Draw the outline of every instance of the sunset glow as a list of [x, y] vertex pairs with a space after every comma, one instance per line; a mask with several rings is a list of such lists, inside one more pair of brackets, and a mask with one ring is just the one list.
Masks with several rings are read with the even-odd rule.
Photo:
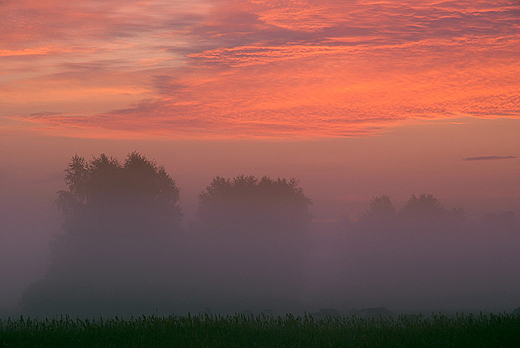
[[336, 136], [362, 136], [381, 132], [389, 127], [426, 120], [471, 117], [518, 117], [520, 113], [520, 59], [519, 9], [516, 1], [415, 2], [347, 1], [225, 1], [221, 0], [177, 1], [131, 1], [106, 3], [102, 1], [24, 1], [1, 2], [0, 93], [0, 125], [4, 132], [9, 131], [6, 119], [22, 121], [24, 128], [54, 134], [81, 136], [102, 136], [108, 131], [124, 132], [126, 138], [141, 137], [240, 138], [244, 137], [309, 138]]

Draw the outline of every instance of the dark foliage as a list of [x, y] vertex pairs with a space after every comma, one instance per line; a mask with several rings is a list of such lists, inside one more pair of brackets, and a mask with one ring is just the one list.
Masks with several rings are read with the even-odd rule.
[[198, 213], [199, 223], [191, 234], [200, 241], [202, 259], [207, 260], [205, 268], [216, 278], [207, 278], [200, 288], [206, 288], [209, 294], [224, 306], [234, 306], [238, 309], [253, 307], [263, 309], [286, 305], [296, 300], [303, 285], [304, 261], [307, 256], [309, 248], [307, 237], [310, 219], [309, 206], [311, 202], [304, 194], [297, 180], [275, 179], [264, 177], [259, 180], [253, 176], [242, 176], [231, 179], [217, 177], [199, 196], [199, 208]]
[[365, 232], [386, 232], [390, 234], [401, 234], [405, 232], [422, 236], [429, 232], [442, 233], [460, 231], [465, 221], [465, 211], [461, 208], [456, 208], [449, 210], [444, 207], [438, 199], [431, 194], [420, 194], [417, 198], [414, 194], [400, 210], [396, 210], [394, 205], [388, 196], [384, 195], [372, 199], [367, 210], [360, 215], [358, 221], [351, 226]]
[[449, 210], [444, 207], [438, 199], [431, 194], [422, 194], [417, 197], [414, 194], [402, 208], [399, 213], [402, 223], [412, 228], [421, 227], [425, 227], [437, 229], [449, 229], [460, 228], [464, 222], [465, 218], [465, 211], [461, 208], [456, 208]]
[[260, 315], [209, 316], [205, 315], [181, 317], [138, 317], [127, 320], [119, 319], [76, 320], [66, 317], [42, 321], [21, 318], [18, 320], [0, 321], [0, 346], [11, 347], [485, 347], [517, 347], [520, 340], [520, 319], [518, 315], [499, 314], [459, 315], [452, 317], [436, 315], [426, 318], [419, 316], [379, 317], [375, 318], [328, 316], [318, 319], [308, 315], [301, 317], [287, 315], [283, 317]]
[[44, 278], [28, 287], [21, 298], [20, 305], [25, 313], [36, 315], [49, 315], [65, 313], [83, 315], [93, 315], [119, 313], [151, 313], [164, 297], [159, 294], [165, 286], [164, 281], [173, 258], [168, 255], [174, 251], [175, 239], [179, 233], [181, 214], [178, 204], [179, 190], [172, 179], [162, 167], [134, 151], [121, 163], [113, 158], [102, 155], [89, 161], [75, 155], [66, 170], [65, 182], [69, 190], [58, 191], [57, 208], [65, 214], [64, 233], [58, 234], [52, 246], [49, 268]]
[[309, 207], [311, 203], [310, 199], [305, 196], [301, 187], [296, 179], [287, 180], [278, 178], [274, 180], [266, 176], [259, 180], [253, 176], [245, 176], [241, 175], [231, 179], [216, 177], [208, 187], [199, 196], [199, 209], [198, 216], [203, 224], [218, 225], [227, 229], [244, 228], [255, 226], [260, 229], [286, 230], [287, 233], [298, 231], [303, 232], [310, 220]]
[[360, 215], [358, 224], [364, 228], [367, 229], [367, 228], [372, 229], [377, 228], [381, 226], [386, 226], [395, 224], [397, 215], [397, 212], [393, 204], [388, 196], [384, 195], [379, 197], [373, 197], [371, 201], [367, 210]]
[[115, 159], [103, 154], [89, 162], [82, 157], [74, 156], [66, 171], [65, 181], [69, 189], [65, 191], [59, 191], [56, 205], [64, 214], [66, 220], [65, 232], [69, 234], [111, 234], [162, 233], [171, 231], [179, 226], [181, 215], [180, 209], [177, 203], [179, 199], [179, 190], [170, 176], [165, 172], [164, 168], [147, 159], [139, 153], [135, 152], [128, 156], [123, 165]]

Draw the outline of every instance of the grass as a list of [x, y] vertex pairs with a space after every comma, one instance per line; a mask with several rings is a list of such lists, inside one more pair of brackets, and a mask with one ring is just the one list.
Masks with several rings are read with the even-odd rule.
[[38, 320], [27, 318], [0, 320], [0, 348], [23, 347], [289, 347], [508, 347], [520, 347], [520, 315], [500, 314], [460, 315], [449, 317], [440, 314], [425, 318], [418, 316], [400, 316], [396, 319], [388, 318], [371, 319], [352, 317], [329, 317], [318, 320], [309, 315], [301, 317], [289, 315], [284, 316], [250, 315], [219, 316], [201, 315], [196, 316], [144, 317], [125, 319], [118, 318], [90, 320], [86, 319], [74, 319], [64, 316], [53, 319]]

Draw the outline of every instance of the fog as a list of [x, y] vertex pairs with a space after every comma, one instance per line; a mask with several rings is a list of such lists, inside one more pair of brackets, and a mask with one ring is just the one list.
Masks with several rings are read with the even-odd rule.
[[186, 214], [180, 203], [182, 188], [160, 165], [138, 153], [132, 153], [122, 160], [101, 155], [90, 160], [75, 156], [69, 164], [65, 178], [66, 188], [55, 194], [56, 205], [38, 210], [51, 215], [44, 226], [31, 223], [31, 218], [10, 215], [10, 220], [24, 220], [35, 231], [49, 229], [56, 223], [62, 226], [47, 250], [45, 239], [35, 239], [42, 251], [48, 254], [47, 263], [27, 267], [38, 260], [27, 253], [3, 281], [14, 281], [18, 286], [7, 287], [18, 301], [3, 310], [2, 315], [52, 316], [62, 314], [85, 317], [202, 313], [226, 314], [248, 310], [254, 313], [314, 312], [322, 308], [334, 308], [345, 315], [353, 308], [386, 307], [395, 312], [468, 311], [510, 311], [519, 306], [520, 272], [520, 223], [514, 211], [494, 211], [469, 217], [462, 207], [448, 207], [437, 197], [428, 192], [411, 196], [399, 205], [386, 195], [374, 196], [361, 213], [343, 215], [341, 219], [317, 219], [312, 213], [316, 204], [299, 181], [286, 178], [247, 176], [216, 177], [200, 190], [194, 214]]
[[310, 282], [307, 289], [309, 303], [320, 303], [320, 307], [332, 306], [337, 308], [386, 306], [397, 311], [430, 313], [434, 311], [454, 312], [459, 311], [509, 311], [518, 306], [518, 292], [520, 288], [518, 247], [520, 242], [520, 228], [517, 217], [512, 213], [488, 214], [475, 221], [460, 218], [460, 210], [454, 220], [415, 212], [410, 216], [404, 216], [402, 210], [392, 218], [382, 221], [373, 216], [368, 219], [342, 224], [335, 224], [336, 232], [331, 225], [329, 239], [316, 238], [317, 246], [309, 262]]
[[[349, 309], [385, 306], [393, 311], [470, 310], [508, 311], [518, 306], [518, 215], [520, 211], [519, 120], [486, 120], [464, 119], [456, 124], [433, 123], [425, 126], [403, 127], [376, 137], [297, 141], [242, 140], [238, 141], [82, 139], [44, 136], [23, 137], [5, 133], [0, 136], [0, 309], [3, 315], [26, 313], [68, 311], [83, 314], [82, 308], [94, 309], [88, 315], [138, 312], [166, 314], [206, 311], [232, 312], [236, 310], [317, 311], [321, 308], [335, 308], [343, 313]], [[103, 239], [89, 233], [71, 238], [65, 228], [66, 217], [53, 203], [58, 197], [57, 191], [68, 191], [64, 172], [75, 153], [89, 160], [103, 152], [122, 161], [135, 149], [162, 165], [179, 190], [180, 225], [170, 227], [171, 233], [141, 234], [138, 223], [131, 223], [118, 195], [112, 195], [112, 213], [119, 216], [112, 224], [126, 219], [126, 229], [137, 231], [131, 236], [103, 235]], [[305, 196], [313, 201], [308, 210], [312, 215], [297, 233], [283, 233], [289, 240], [281, 240], [258, 232], [263, 229], [275, 231], [273, 227], [249, 226], [250, 233], [240, 233], [230, 219], [226, 227], [204, 224], [199, 214], [199, 196], [216, 177], [232, 179], [242, 174], [253, 174], [258, 181], [267, 175], [272, 179], [297, 177]], [[455, 225], [445, 219], [441, 228], [425, 216], [424, 221], [406, 222], [400, 212], [414, 193], [418, 199], [422, 193], [434, 195], [447, 210], [465, 208], [463, 226]], [[363, 220], [372, 198], [388, 195], [397, 214], [394, 220]], [[24, 294], [58, 284], [74, 284], [68, 288], [48, 289], [34, 298], [54, 297], [58, 305], [75, 304], [66, 309], [41, 300], [38, 308], [20, 307]], [[242, 210], [242, 224], [255, 219]], [[235, 273], [248, 275], [234, 281]], [[272, 274], [270, 283], [263, 279]]]

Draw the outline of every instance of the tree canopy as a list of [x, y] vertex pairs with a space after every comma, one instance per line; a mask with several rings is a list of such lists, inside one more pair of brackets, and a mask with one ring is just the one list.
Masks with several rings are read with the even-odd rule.
[[266, 176], [259, 180], [253, 176], [246, 176], [242, 175], [231, 179], [216, 177], [199, 196], [199, 207], [198, 214], [199, 218], [204, 224], [219, 225], [229, 228], [233, 225], [237, 227], [252, 226], [265, 229], [275, 229], [282, 228], [287, 229], [304, 228], [310, 220], [311, 216], [309, 210], [311, 200], [304, 195], [303, 190], [299, 185], [299, 181], [295, 179], [272, 179]]
[[396, 217], [397, 212], [388, 195], [383, 195], [378, 197], [373, 197], [369, 204], [369, 208], [364, 212], [360, 216], [360, 223], [387, 223], [392, 221]]
[[231, 179], [216, 177], [199, 196], [199, 206], [198, 215], [199, 221], [196, 240], [208, 262], [203, 265], [208, 275], [203, 287], [208, 289], [208, 295], [223, 307], [246, 306], [255, 306], [259, 309], [289, 305], [297, 299], [303, 287], [305, 278], [304, 269], [304, 262], [309, 252], [309, 237], [308, 230], [311, 217], [309, 210], [311, 202], [304, 194], [297, 179], [272, 179], [266, 176], [259, 179], [253, 176], [240, 175]]
[[446, 209], [436, 197], [431, 194], [420, 194], [419, 196], [413, 195], [400, 210], [396, 210], [392, 202], [389, 197], [385, 195], [377, 197], [373, 197], [367, 210], [360, 214], [357, 226], [364, 230], [385, 231], [391, 232], [408, 230], [422, 233], [434, 229], [438, 231], [443, 230], [453, 230], [460, 229], [465, 219], [465, 211], [461, 208]]
[[159, 302], [168, 300], [168, 296], [162, 295], [163, 288], [174, 282], [170, 277], [179, 247], [173, 242], [179, 235], [175, 233], [180, 227], [181, 212], [178, 205], [179, 191], [174, 181], [163, 168], [139, 153], [135, 152], [128, 155], [124, 163], [103, 154], [88, 161], [76, 154], [66, 169], [65, 182], [68, 190], [59, 191], [55, 204], [65, 215], [64, 233], [59, 234], [53, 242], [49, 268], [44, 278], [27, 288], [20, 301], [21, 308], [29, 313], [40, 314], [63, 313], [93, 315], [104, 313], [137, 313], [157, 307]]
[[176, 186], [174, 181], [163, 168], [139, 153], [135, 152], [128, 155], [125, 161], [121, 163], [116, 159], [103, 154], [89, 161], [79, 156], [74, 156], [66, 171], [65, 182], [68, 186], [68, 190], [59, 191], [56, 205], [64, 214], [66, 222], [65, 229], [67, 233], [76, 233], [80, 232], [89, 233], [101, 232], [115, 234], [135, 232], [152, 233], [158, 229], [172, 229], [178, 227], [181, 217], [181, 211], [177, 203], [179, 199], [179, 190]]

